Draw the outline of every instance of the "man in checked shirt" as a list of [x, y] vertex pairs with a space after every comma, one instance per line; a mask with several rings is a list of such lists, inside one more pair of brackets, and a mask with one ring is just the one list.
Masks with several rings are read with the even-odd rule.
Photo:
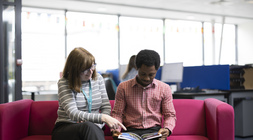
[[[112, 111], [112, 117], [116, 118], [120, 122], [124, 124], [127, 128], [127, 132], [133, 132], [139, 135], [147, 133], [157, 132], [163, 135], [159, 140], [166, 140], [167, 138], [172, 132], [175, 126], [176, 120], [176, 114], [173, 103], [173, 99], [171, 91], [169, 85], [160, 81], [155, 79], [156, 74], [158, 69], [160, 65], [160, 57], [158, 53], [152, 50], [142, 50], [137, 54], [135, 62], [138, 72], [135, 78], [126, 81], [119, 84], [115, 98], [115, 103], [114, 107]], [[117, 139], [117, 137], [120, 133], [121, 129], [120, 126], [113, 126], [111, 130], [114, 139]], [[164, 118], [164, 123], [162, 128], [162, 115]]]

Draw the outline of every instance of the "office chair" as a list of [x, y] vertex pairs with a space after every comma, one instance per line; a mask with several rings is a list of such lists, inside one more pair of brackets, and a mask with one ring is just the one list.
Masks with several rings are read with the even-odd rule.
[[106, 77], [104, 78], [106, 90], [108, 95], [109, 100], [115, 100], [116, 89], [116, 85], [112, 79], [108, 77]]

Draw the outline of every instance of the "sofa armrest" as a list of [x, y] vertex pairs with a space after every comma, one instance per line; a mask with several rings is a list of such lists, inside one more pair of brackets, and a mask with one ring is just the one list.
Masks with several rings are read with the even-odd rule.
[[0, 140], [18, 140], [28, 135], [29, 118], [30, 114], [30, 107], [33, 100], [25, 99], [27, 100], [20, 100], [12, 102], [1, 104], [0, 105]]
[[210, 98], [209, 99], [205, 99], [205, 105], [206, 119], [207, 135], [209, 139], [210, 140], [234, 140], [234, 111], [232, 106], [226, 103], [216, 99]]

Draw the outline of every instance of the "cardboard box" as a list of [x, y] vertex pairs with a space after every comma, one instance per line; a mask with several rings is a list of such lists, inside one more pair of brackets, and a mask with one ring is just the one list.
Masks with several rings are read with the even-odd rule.
[[245, 81], [244, 82], [243, 84], [245, 89], [253, 89], [253, 68], [245, 68], [244, 70], [245, 72], [243, 76]]

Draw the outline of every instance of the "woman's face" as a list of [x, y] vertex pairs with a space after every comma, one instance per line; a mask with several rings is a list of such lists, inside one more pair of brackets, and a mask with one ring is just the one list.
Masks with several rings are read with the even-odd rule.
[[80, 78], [81, 76], [81, 81], [89, 81], [87, 80], [91, 79], [94, 69], [95, 71], [96, 64], [94, 64], [90, 67], [92, 68], [87, 69], [82, 72], [81, 71]]

